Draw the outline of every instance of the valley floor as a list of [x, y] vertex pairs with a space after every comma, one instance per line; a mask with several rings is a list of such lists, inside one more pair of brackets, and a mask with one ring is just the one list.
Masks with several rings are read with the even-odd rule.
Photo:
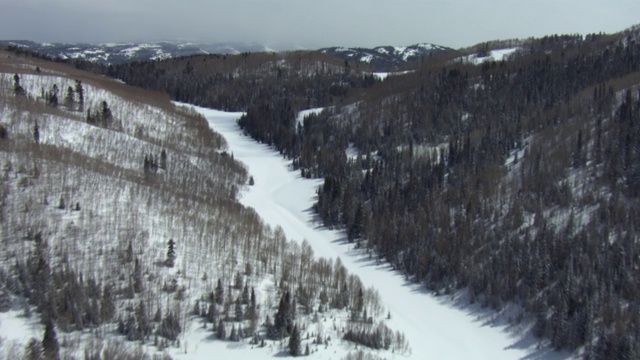
[[195, 108], [206, 117], [211, 127], [227, 139], [230, 154], [246, 165], [255, 182], [242, 193], [240, 201], [247, 206], [253, 207], [270, 227], [281, 226], [288, 238], [298, 241], [305, 239], [311, 244], [317, 256], [340, 259], [350, 272], [359, 276], [366, 286], [374, 286], [379, 292], [391, 316], [389, 324], [393, 329], [404, 332], [411, 347], [411, 356], [380, 354], [384, 357], [426, 359], [569, 359], [571, 354], [554, 352], [545, 346], [540, 347], [537, 340], [528, 334], [528, 326], [522, 325], [520, 331], [504, 326], [506, 314], [498, 315], [477, 305], [465, 305], [462, 292], [452, 296], [435, 296], [426, 291], [424, 286], [413, 283], [383, 262], [378, 263], [375, 258], [357, 249], [346, 241], [345, 233], [324, 228], [311, 209], [316, 197], [316, 189], [323, 181], [303, 179], [278, 152], [243, 135], [236, 122], [241, 113], [228, 113], [202, 108]]

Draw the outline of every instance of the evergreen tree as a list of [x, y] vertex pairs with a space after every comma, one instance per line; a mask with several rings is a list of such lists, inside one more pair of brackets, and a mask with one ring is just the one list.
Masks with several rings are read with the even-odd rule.
[[100, 300], [100, 317], [102, 322], [110, 322], [115, 314], [115, 306], [113, 300], [112, 288], [111, 285], [105, 285], [102, 292], [102, 296]]
[[53, 107], [57, 107], [58, 105], [58, 92], [59, 92], [58, 88], [56, 84], [53, 84], [51, 89], [47, 95], [47, 104]]
[[175, 260], [176, 256], [175, 251], [175, 242], [171, 238], [168, 243], [168, 248], [167, 252], [166, 265], [169, 267], [173, 267], [175, 264]]
[[59, 202], [57, 207], [62, 210], [65, 209], [66, 206], [65, 201], [63, 196], [61, 195], [59, 199]]
[[40, 138], [39, 126], [37, 120], [34, 125], [33, 132], [34, 143], [39, 144]]
[[169, 312], [164, 318], [159, 326], [157, 334], [166, 338], [170, 340], [175, 341], [180, 333], [181, 332], [181, 328], [178, 315], [173, 313], [174, 312]]
[[248, 287], [248, 286], [245, 282], [244, 287], [242, 293], [242, 304], [247, 305], [249, 304], [250, 298]]
[[293, 356], [297, 356], [301, 355], [301, 337], [296, 323], [293, 328], [289, 341], [289, 346], [288, 346], [290, 354]]
[[32, 338], [27, 344], [25, 347], [24, 356], [25, 360], [43, 360], [43, 351], [41, 342], [34, 338]]
[[86, 122], [89, 124], [95, 124], [95, 118], [91, 111], [91, 109], [87, 109], [85, 119], [86, 117]]
[[138, 305], [135, 310], [136, 321], [138, 325], [138, 331], [141, 337], [145, 337], [150, 334], [151, 330], [151, 326], [149, 320], [149, 319], [144, 302], [141, 299]]
[[167, 154], [165, 150], [164, 149], [161, 151], [160, 158], [160, 162], [159, 167], [164, 170], [166, 170], [167, 162]]
[[236, 272], [234, 283], [234, 285], [235, 289], [240, 290], [244, 287], [243, 286], [244, 283], [242, 274], [240, 272]]
[[102, 101], [100, 112], [100, 117], [101, 125], [106, 128], [110, 126], [113, 119], [113, 116], [111, 111], [106, 101]]
[[290, 295], [287, 290], [283, 295], [280, 300], [278, 309], [274, 317], [274, 322], [272, 327], [269, 332], [269, 335], [272, 339], [277, 340], [290, 335], [293, 327], [293, 322], [291, 308], [291, 300]]
[[208, 321], [213, 324], [215, 324], [217, 319], [218, 314], [217, 309], [217, 305], [214, 303], [210, 304], [209, 305], [206, 316]]
[[14, 87], [13, 85], [14, 94], [18, 96], [23, 95], [25, 95], [25, 91], [23, 87], [21, 86], [20, 82], [20, 78], [18, 74], [14, 74]]
[[84, 90], [81, 81], [77, 80], [75, 80], [75, 93], [77, 94], [78, 100], [78, 111], [83, 112], [84, 110]]
[[134, 266], [133, 281], [133, 288], [135, 293], [141, 293], [143, 289], [143, 283], [142, 272], [139, 260], [137, 257], [135, 260]]
[[224, 302], [224, 288], [222, 284], [221, 280], [219, 277], [215, 290], [214, 300], [218, 305], [222, 305]]
[[243, 312], [242, 305], [240, 299], [241, 298], [236, 298], [236, 300], [234, 306], [234, 316], [236, 321], [242, 321], [244, 317]]
[[60, 360], [60, 345], [58, 341], [56, 332], [54, 324], [52, 320], [48, 319], [45, 325], [45, 330], [42, 342], [42, 347], [45, 360]]
[[234, 325], [233, 324], [232, 329], [229, 338], [229, 340], [236, 342], [240, 340], [239, 339], [238, 334], [236, 330], [236, 326]]
[[216, 334], [219, 339], [226, 339], [226, 330], [225, 325], [222, 319], [220, 319], [218, 325], [216, 329]]
[[73, 110], [75, 100], [75, 96], [74, 89], [70, 86], [68, 86], [64, 97], [64, 106], [68, 108], [69, 110]]
[[8, 138], [8, 132], [5, 126], [1, 124], [0, 125], [0, 139], [4, 139]]

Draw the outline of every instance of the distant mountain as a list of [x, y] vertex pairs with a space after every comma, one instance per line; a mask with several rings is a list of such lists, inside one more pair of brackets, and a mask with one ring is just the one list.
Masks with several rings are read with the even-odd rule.
[[113, 65], [137, 61], [157, 60], [197, 54], [237, 54], [247, 52], [275, 51], [268, 47], [254, 43], [237, 43], [233, 42], [205, 44], [206, 43], [170, 42], [130, 43], [108, 43], [98, 44], [76, 43], [40, 43], [29, 41], [0, 41], [0, 45], [12, 45], [22, 47], [29, 50], [49, 56], [65, 59], [79, 59], [107, 65]]
[[351, 62], [365, 63], [377, 68], [381, 68], [399, 66], [412, 61], [418, 60], [431, 54], [453, 50], [454, 49], [428, 43], [424, 43], [408, 46], [381, 46], [373, 48], [356, 48], [334, 47], [319, 49], [323, 53], [339, 57]]
[[[85, 60], [106, 65], [115, 65], [137, 61], [159, 60], [197, 54], [236, 54], [248, 52], [262, 52], [301, 49], [297, 46], [289, 45], [267, 46], [256, 43], [235, 42], [213, 43], [169, 42], [127, 43], [105, 43], [99, 44], [77, 43], [41, 43], [23, 40], [0, 40], [0, 46], [17, 46], [55, 58]], [[426, 43], [403, 47], [391, 46], [383, 46], [372, 48], [356, 48], [334, 47], [320, 49], [319, 51], [326, 54], [336, 56], [351, 62], [367, 63], [373, 67], [382, 68], [396, 67], [434, 53], [453, 50], [447, 47]]]

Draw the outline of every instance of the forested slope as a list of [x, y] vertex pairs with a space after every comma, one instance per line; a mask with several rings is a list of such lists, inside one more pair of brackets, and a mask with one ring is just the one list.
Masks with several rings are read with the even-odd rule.
[[[40, 319], [43, 330], [27, 343], [3, 343], [6, 327], [0, 333], [0, 354], [7, 359], [45, 355], [46, 359], [69, 358], [163, 358], [188, 349], [185, 330], [203, 327], [221, 341], [239, 342], [257, 354], [274, 350], [296, 353], [321, 351], [341, 335], [339, 325], [302, 339], [319, 320], [318, 311], [331, 317], [336, 324], [356, 321], [367, 335], [355, 341], [374, 343], [380, 348], [401, 352], [409, 349], [401, 334], [384, 325], [384, 307], [374, 289], [364, 287], [358, 277], [350, 275], [338, 259], [316, 259], [309, 245], [286, 241], [282, 229], [266, 227], [253, 210], [238, 204], [236, 196], [248, 181], [246, 170], [227, 153], [224, 138], [210, 130], [207, 120], [190, 108], [174, 106], [164, 94], [145, 91], [65, 65], [0, 51], [0, 239], [3, 249], [0, 265], [0, 311], [20, 317]], [[281, 344], [294, 334], [294, 349]]]

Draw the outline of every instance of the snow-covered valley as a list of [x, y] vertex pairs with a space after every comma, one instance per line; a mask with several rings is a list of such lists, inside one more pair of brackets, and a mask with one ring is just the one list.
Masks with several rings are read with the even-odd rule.
[[[195, 108], [206, 117], [212, 129], [224, 136], [234, 157], [246, 165], [250, 175], [255, 179], [255, 184], [242, 191], [240, 202], [254, 208], [268, 225], [282, 227], [287, 237], [300, 242], [305, 239], [310, 243], [316, 255], [329, 258], [339, 258], [349, 271], [359, 276], [366, 287], [374, 286], [379, 292], [391, 316], [389, 323], [393, 328], [404, 332], [412, 350], [410, 358], [421, 359], [563, 359], [571, 355], [552, 351], [544, 347], [540, 349], [536, 340], [526, 331], [529, 327], [523, 324], [520, 330], [506, 327], [499, 319], [510, 314], [498, 314], [475, 305], [466, 305], [463, 294], [438, 297], [428, 293], [423, 286], [413, 283], [383, 262], [378, 262], [375, 257], [354, 248], [353, 244], [348, 243], [343, 232], [323, 228], [313, 212], [312, 206], [315, 200], [316, 189], [323, 181], [303, 179], [298, 172], [291, 170], [291, 162], [284, 159], [278, 152], [243, 135], [236, 121], [241, 114], [224, 112], [202, 108]], [[407, 355], [392, 355], [398, 359]]]

